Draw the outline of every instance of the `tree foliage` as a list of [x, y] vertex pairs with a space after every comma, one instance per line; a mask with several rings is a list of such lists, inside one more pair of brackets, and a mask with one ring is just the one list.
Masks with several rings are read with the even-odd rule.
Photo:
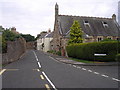
[[21, 36], [27, 41], [25, 42], [35, 41], [35, 37], [29, 34], [21, 34]]
[[8, 29], [3, 29], [5, 28], [0, 27], [0, 31], [2, 32], [2, 52], [5, 53], [7, 52], [7, 41], [15, 41], [15, 39], [21, 37], [19, 34], [16, 34], [12, 32]]
[[78, 43], [82, 43], [83, 39], [82, 38], [83, 32], [82, 34], [82, 29], [78, 21], [74, 21], [72, 26], [70, 28], [70, 38], [68, 42], [68, 44]]

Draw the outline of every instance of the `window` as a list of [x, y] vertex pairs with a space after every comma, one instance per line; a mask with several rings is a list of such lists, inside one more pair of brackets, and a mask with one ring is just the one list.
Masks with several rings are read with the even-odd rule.
[[104, 27], [108, 27], [108, 26], [107, 22], [102, 22]]
[[102, 38], [100, 36], [98, 39], [98, 42], [102, 40]]
[[107, 24], [107, 22], [104, 22], [104, 24]]
[[116, 38], [116, 40], [120, 40], [120, 38]]
[[111, 38], [107, 38], [110, 39], [111, 41]]
[[84, 22], [85, 27], [86, 26], [90, 26], [89, 22], [86, 20]]
[[85, 23], [88, 23], [88, 21], [85, 21]]

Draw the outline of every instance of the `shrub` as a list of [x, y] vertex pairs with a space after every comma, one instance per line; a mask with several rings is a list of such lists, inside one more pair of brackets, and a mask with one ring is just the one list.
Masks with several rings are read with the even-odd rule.
[[116, 55], [116, 61], [120, 62], [120, 53]]
[[54, 50], [50, 50], [46, 52], [50, 53], [55, 54], [56, 54], [56, 51]]
[[[69, 45], [66, 47], [69, 58], [70, 57], [81, 59], [87, 60], [91, 60], [94, 61], [92, 60], [101, 61], [115, 61], [115, 56], [116, 58], [117, 51], [120, 51], [120, 44], [117, 43], [119, 42], [113, 41], [108, 41], [106, 42], [99, 42], [85, 43], [73, 44]], [[105, 56], [94, 56], [95, 53], [100, 54], [108, 54]]]
[[61, 56], [61, 51], [57, 51], [56, 54], [60, 56]]

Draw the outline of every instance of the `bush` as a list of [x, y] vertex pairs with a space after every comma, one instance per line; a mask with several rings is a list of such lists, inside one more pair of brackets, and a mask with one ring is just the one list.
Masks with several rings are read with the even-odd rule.
[[[92, 60], [99, 61], [115, 61], [115, 58], [118, 50], [120, 53], [120, 44], [117, 43], [119, 42], [113, 41], [108, 41], [106, 42], [99, 42], [85, 43], [73, 44], [69, 45], [66, 47], [69, 58], [70, 57], [81, 59], [87, 60], [91, 60], [94, 61]], [[108, 54], [105, 56], [94, 56], [95, 52], [97, 54]]]
[[116, 61], [120, 62], [120, 53], [116, 55]]
[[56, 54], [60, 56], [61, 56], [61, 51], [57, 51]]
[[46, 52], [50, 53], [55, 54], [56, 54], [56, 51], [54, 50], [50, 50]]
[[46, 51], [49, 53], [56, 54], [60, 56], [61, 56], [61, 51], [49, 50], [51, 51]]

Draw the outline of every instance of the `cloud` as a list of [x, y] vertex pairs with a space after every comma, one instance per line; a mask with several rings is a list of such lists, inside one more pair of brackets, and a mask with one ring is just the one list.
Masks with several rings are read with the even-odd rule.
[[[117, 6], [118, 0], [1, 0], [0, 3], [0, 16], [1, 18], [2, 16], [2, 22], [0, 24], [1, 25], [7, 28], [14, 26], [16, 27], [19, 32], [24, 33], [29, 33], [35, 36], [38, 34], [42, 31], [47, 31], [50, 27], [52, 31], [54, 27], [54, 12], [55, 14], [54, 7], [56, 2], [58, 3], [59, 7], [59, 13], [65, 15], [69, 15], [86, 16], [93, 16], [98, 17], [96, 16], [103, 17], [111, 17], [114, 12], [117, 16]], [[1, 21], [1, 19], [0, 17], [0, 21]]]

